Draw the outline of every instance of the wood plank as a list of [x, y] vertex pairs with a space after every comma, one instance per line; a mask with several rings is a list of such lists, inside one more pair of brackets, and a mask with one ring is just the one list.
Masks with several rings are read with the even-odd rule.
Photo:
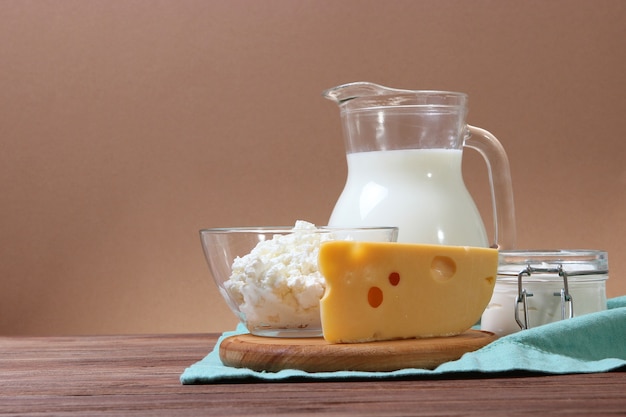
[[105, 414], [109, 416], [153, 415], [157, 416], [216, 415], [242, 416], [249, 415], [271, 416], [282, 415], [365, 415], [388, 416], [415, 415], [483, 416], [520, 415], [531, 413], [542, 415], [623, 415], [626, 411], [626, 372], [618, 372], [586, 375], [530, 376], [522, 374], [501, 375], [496, 378], [471, 375], [461, 378], [433, 378], [417, 380], [266, 383], [247, 383], [182, 386], [178, 378], [185, 368], [205, 356], [215, 344], [218, 335], [179, 335], [147, 336], [109, 336], [52, 338], [0, 337], [0, 415], [39, 416], [43, 414], [64, 416]]

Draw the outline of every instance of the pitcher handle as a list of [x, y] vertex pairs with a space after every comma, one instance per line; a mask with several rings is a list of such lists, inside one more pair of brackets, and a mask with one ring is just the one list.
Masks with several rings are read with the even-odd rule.
[[514, 249], [516, 244], [516, 232], [514, 202], [509, 162], [504, 148], [495, 136], [486, 130], [473, 126], [467, 125], [467, 133], [464, 145], [477, 151], [481, 154], [487, 165], [491, 191], [494, 226], [494, 240], [491, 247], [499, 249]]

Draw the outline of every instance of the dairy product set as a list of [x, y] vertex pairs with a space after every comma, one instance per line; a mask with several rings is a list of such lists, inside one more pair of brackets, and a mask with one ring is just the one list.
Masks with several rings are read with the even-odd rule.
[[[606, 308], [605, 282], [608, 276], [608, 261], [605, 251], [517, 251], [514, 206], [508, 159], [500, 142], [490, 132], [466, 124], [467, 96], [462, 93], [400, 90], [360, 81], [326, 90], [323, 96], [339, 104], [346, 147], [348, 174], [345, 186], [329, 219], [329, 226], [357, 228], [389, 226], [398, 227], [397, 243], [340, 241], [314, 234], [315, 226], [305, 222], [296, 223], [294, 234], [260, 242], [249, 255], [238, 257], [232, 266], [232, 274], [224, 285], [250, 323], [286, 322], [289, 326], [319, 328], [321, 319], [325, 338], [332, 342], [358, 342], [399, 338], [455, 335], [469, 328], [482, 317], [481, 328], [501, 335]], [[484, 157], [489, 172], [495, 235], [489, 240], [479, 213], [464, 183], [461, 168], [464, 147], [476, 150]]]
[[[330, 217], [330, 224], [355, 225], [391, 224], [399, 227], [399, 242], [425, 243], [479, 247], [491, 246], [500, 250], [498, 271], [493, 296], [481, 320], [481, 328], [502, 335], [563, 319], [606, 309], [605, 283], [608, 276], [608, 260], [606, 252], [581, 250], [567, 251], [516, 251], [516, 233], [513, 194], [507, 155], [499, 141], [489, 131], [466, 124], [467, 95], [449, 92], [400, 90], [365, 82], [340, 85], [327, 91], [323, 95], [339, 105], [347, 152], [348, 175], [345, 187]], [[481, 218], [464, 184], [461, 171], [462, 151], [465, 147], [476, 150], [484, 157], [488, 170], [491, 189], [495, 234], [490, 242], [487, 237]]]

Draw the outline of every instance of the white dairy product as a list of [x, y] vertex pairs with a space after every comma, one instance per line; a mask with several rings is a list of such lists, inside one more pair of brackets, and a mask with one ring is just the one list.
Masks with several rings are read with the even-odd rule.
[[[608, 256], [606, 252], [593, 250], [519, 251], [500, 251], [499, 258], [498, 276], [492, 297], [481, 318], [481, 328], [501, 336], [519, 331], [521, 328], [516, 319], [516, 309], [518, 319], [527, 328], [532, 328], [564, 319], [575, 317], [607, 309], [606, 282], [608, 278]], [[523, 302], [517, 303], [520, 287], [526, 294], [526, 316]], [[565, 298], [565, 289], [571, 298], [571, 302]]]
[[[492, 297], [481, 318], [481, 329], [492, 332], [501, 337], [521, 330], [515, 319], [515, 307], [519, 308], [519, 317], [522, 321], [524, 317], [521, 304], [517, 306], [515, 301], [518, 294], [517, 279], [506, 279], [498, 278]], [[528, 321], [529, 329], [542, 325], [562, 320], [562, 306], [561, 297], [558, 295], [563, 287], [563, 282], [558, 280], [559, 276], [545, 279], [540, 278], [524, 283], [523, 288], [533, 296], [527, 297]], [[604, 280], [579, 280], [569, 279], [569, 293], [572, 297], [574, 317], [599, 311], [606, 310], [606, 289]], [[567, 314], [568, 308], [566, 302], [565, 309]]]
[[487, 247], [488, 242], [482, 219], [463, 181], [461, 167], [463, 151], [454, 149], [408, 149], [351, 153], [347, 155], [348, 173], [346, 184], [329, 220], [329, 225], [344, 226], [375, 226], [386, 225], [399, 227], [398, 241], [402, 242]]
[[317, 261], [320, 243], [331, 238], [328, 233], [316, 233], [316, 225], [303, 221], [297, 221], [291, 234], [275, 235], [272, 239], [259, 242], [249, 254], [235, 259], [232, 266], [232, 274], [224, 285], [239, 306], [240, 311], [245, 315], [246, 324], [251, 332], [262, 332], [263, 328], [310, 329], [321, 334], [321, 327], [319, 302], [325, 290], [325, 280], [318, 270]]

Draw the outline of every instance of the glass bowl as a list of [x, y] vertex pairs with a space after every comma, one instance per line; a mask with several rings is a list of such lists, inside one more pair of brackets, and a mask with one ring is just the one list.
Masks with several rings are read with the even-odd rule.
[[212, 276], [221, 294], [230, 308], [253, 335], [279, 337], [321, 337], [322, 333], [319, 302], [324, 293], [326, 283], [318, 270], [317, 259], [321, 242], [331, 240], [378, 241], [397, 241], [397, 227], [374, 227], [354, 228], [318, 227], [299, 220], [294, 227], [246, 227], [201, 229], [200, 234], [203, 250]]

